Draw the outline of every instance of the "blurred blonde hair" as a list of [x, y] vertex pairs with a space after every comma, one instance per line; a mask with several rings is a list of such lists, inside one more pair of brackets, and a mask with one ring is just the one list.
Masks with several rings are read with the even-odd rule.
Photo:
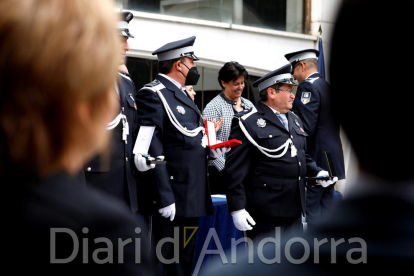
[[[109, 91], [116, 81], [120, 44], [116, 29], [117, 19], [114, 4], [111, 0], [0, 0], [0, 93], [0, 173], [15, 173], [21, 171], [30, 171], [37, 174], [46, 174], [68, 168], [64, 165], [69, 156], [80, 156], [79, 163], [93, 154], [105, 144], [107, 133], [105, 127], [112, 114], [108, 116], [111, 106]], [[80, 106], [87, 107], [80, 110]]]

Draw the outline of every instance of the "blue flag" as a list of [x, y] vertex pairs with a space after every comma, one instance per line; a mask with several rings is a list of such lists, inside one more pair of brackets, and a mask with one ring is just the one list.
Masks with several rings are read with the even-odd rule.
[[319, 39], [318, 45], [319, 49], [318, 66], [318, 71], [323, 77], [325, 80], [325, 64], [324, 59], [323, 44], [321, 36]]

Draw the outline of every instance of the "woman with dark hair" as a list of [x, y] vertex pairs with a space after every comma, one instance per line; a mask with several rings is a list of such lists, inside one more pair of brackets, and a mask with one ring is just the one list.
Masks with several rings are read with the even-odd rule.
[[[232, 118], [237, 113], [254, 106], [252, 102], [242, 97], [241, 96], [245, 85], [245, 81], [248, 77], [248, 73], [244, 67], [237, 62], [233, 61], [225, 63], [218, 73], [218, 81], [223, 90], [223, 91], [209, 102], [206, 106], [203, 112], [203, 119], [212, 121], [214, 120], [218, 122], [222, 118], [223, 124], [217, 133], [217, 140], [222, 142], [227, 141], [230, 134]], [[210, 189], [212, 194], [223, 194], [226, 192], [221, 173], [225, 165], [225, 155], [223, 155], [209, 162], [209, 181]]]

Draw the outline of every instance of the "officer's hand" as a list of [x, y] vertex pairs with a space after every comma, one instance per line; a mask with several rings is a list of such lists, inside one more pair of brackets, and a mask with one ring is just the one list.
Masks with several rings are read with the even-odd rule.
[[243, 209], [241, 210], [235, 211], [231, 212], [231, 213], [235, 227], [239, 230], [242, 231], [252, 230], [254, 228], [250, 225], [254, 225], [256, 224], [252, 217], [249, 214], [245, 209]]
[[[338, 178], [336, 177], [332, 178], [334, 179], [328, 180], [316, 180], [316, 183], [319, 185], [323, 186], [325, 189], [328, 186], [333, 184], [338, 181]], [[326, 171], [322, 170], [317, 175], [317, 177], [328, 177], [329, 175], [330, 174]]]
[[169, 217], [171, 222], [172, 221], [173, 221], [175, 217], [176, 211], [175, 203], [172, 204], [166, 207], [159, 209], [159, 213], [160, 213], [162, 217], [168, 218]]
[[146, 158], [145, 158], [140, 154], [136, 154], [134, 157], [134, 162], [137, 169], [142, 172], [149, 170], [154, 168], [156, 164], [152, 164], [148, 165], [146, 162]]
[[213, 155], [214, 158], [217, 158], [223, 155], [231, 150], [231, 148], [228, 148], [225, 147], [221, 148], [211, 149], [211, 151]]

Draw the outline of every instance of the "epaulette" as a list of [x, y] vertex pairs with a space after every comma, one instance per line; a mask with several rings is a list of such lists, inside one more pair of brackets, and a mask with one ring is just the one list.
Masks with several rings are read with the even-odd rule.
[[159, 80], [156, 79], [150, 83], [144, 85], [144, 87], [153, 87], [161, 83]]
[[131, 81], [132, 81], [131, 76], [127, 73], [123, 71], [120, 70], [118, 71], [119, 75], [120, 75], [125, 78]]
[[318, 79], [320, 78], [318, 77], [314, 77], [316, 78], [309, 78], [305, 80], [305, 81], [309, 82], [313, 84], [313, 82], [317, 80]]
[[235, 113], [235, 117], [240, 118], [240, 119], [245, 120], [251, 115], [257, 112], [257, 110], [253, 105], [253, 107], [246, 109], [236, 114]]
[[153, 91], [153, 92], [157, 92], [157, 90], [160, 90], [165, 88], [165, 87], [160, 81], [155, 79], [155, 80], [150, 83], [144, 85], [140, 90], [145, 89], [149, 89]]
[[291, 110], [289, 110], [289, 112], [296, 116], [296, 117], [300, 119], [300, 117]]
[[122, 70], [118, 70], [118, 74], [119, 73], [126, 76], [131, 77], [130, 74]]

